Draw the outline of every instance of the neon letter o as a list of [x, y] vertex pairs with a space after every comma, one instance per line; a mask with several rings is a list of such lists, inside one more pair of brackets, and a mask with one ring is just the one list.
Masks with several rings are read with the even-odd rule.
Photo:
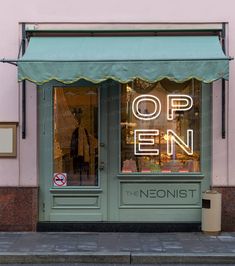
[[[161, 103], [159, 99], [156, 96], [152, 95], [140, 95], [133, 100], [132, 105], [132, 111], [135, 117], [141, 120], [152, 120], [158, 117], [161, 111]], [[140, 112], [138, 107], [141, 102], [145, 102], [143, 101], [155, 103], [154, 104], [154, 110], [152, 113], [146, 114]]]

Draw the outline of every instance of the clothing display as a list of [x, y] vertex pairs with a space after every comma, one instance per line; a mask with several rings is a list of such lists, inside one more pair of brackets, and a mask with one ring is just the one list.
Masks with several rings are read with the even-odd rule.
[[89, 172], [90, 152], [90, 144], [88, 132], [85, 128], [81, 127], [77, 127], [73, 132], [72, 134], [70, 150], [70, 155], [73, 159], [73, 169], [74, 173], [84, 174], [88, 177], [89, 176]]

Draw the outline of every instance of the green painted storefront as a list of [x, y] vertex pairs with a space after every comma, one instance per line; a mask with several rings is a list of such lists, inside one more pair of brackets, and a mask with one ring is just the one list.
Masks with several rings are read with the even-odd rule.
[[[40, 154], [39, 158], [40, 166], [40, 221], [71, 221], [75, 222], [82, 221], [148, 222], [200, 222], [201, 216], [201, 193], [209, 188], [211, 176], [211, 85], [202, 84], [201, 95], [201, 171], [196, 173], [122, 173], [119, 168], [120, 162], [120, 89], [121, 85], [113, 81], [107, 81], [97, 85], [86, 82], [81, 82], [71, 85], [75, 88], [96, 86], [99, 93], [99, 144], [99, 159], [98, 182], [97, 186], [72, 186], [54, 187], [53, 182], [53, 88], [62, 84], [55, 82], [51, 82], [38, 87], [39, 111], [39, 132]], [[64, 89], [71, 86], [62, 85]]]

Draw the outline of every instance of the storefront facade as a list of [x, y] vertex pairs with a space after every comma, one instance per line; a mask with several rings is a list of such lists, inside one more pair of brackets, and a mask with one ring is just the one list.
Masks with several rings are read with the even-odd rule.
[[[6, 95], [13, 94], [18, 105], [10, 114], [6, 105], [1, 116], [2, 134], [10, 145], [1, 143], [3, 148], [0, 171], [8, 178], [1, 181], [1, 230], [51, 230], [60, 223], [62, 229], [68, 223], [77, 225], [76, 229], [85, 228], [86, 224], [92, 223], [97, 229], [103, 223], [115, 225], [115, 231], [122, 224], [141, 224], [145, 226], [149, 224], [171, 226], [188, 229], [187, 224], [195, 224], [194, 231], [201, 225], [202, 193], [213, 187], [222, 192], [225, 216], [222, 221], [224, 230], [233, 230], [235, 225], [230, 218], [230, 225], [225, 218], [235, 216], [232, 208], [227, 208], [233, 190], [231, 153], [233, 145], [232, 132], [233, 125], [229, 115], [233, 107], [230, 103], [232, 98], [231, 85], [234, 79], [231, 74], [232, 63], [229, 56], [232, 52], [228, 25], [229, 15], [224, 14], [222, 21], [203, 18], [179, 20], [180, 11], [173, 20], [166, 16], [165, 23], [159, 23], [136, 14], [136, 19], [142, 23], [129, 22], [123, 21], [115, 11], [117, 23], [111, 23], [107, 17], [105, 23], [91, 21], [78, 23], [74, 17], [70, 23], [66, 19], [54, 20], [49, 23], [47, 19], [38, 17], [28, 22], [19, 21], [19, 38], [23, 40], [19, 59], [5, 59], [1, 62], [17, 63], [17, 67], [1, 64], [1, 73], [7, 73], [15, 78], [15, 83], [11, 84], [11, 88], [17, 85], [17, 74], [12, 68], [18, 72], [19, 89], [16, 96], [14, 91], [3, 90]], [[18, 130], [11, 136], [16, 139], [16, 154], [7, 151], [14, 146], [6, 135], [13, 126]], [[1, 77], [7, 85], [6, 74]], [[10, 207], [13, 214], [9, 215], [7, 211]]]
[[[144, 95], [134, 90], [132, 96], [128, 95], [129, 84], [122, 85], [113, 81], [107, 81], [97, 85], [86, 82], [64, 86], [55, 83], [43, 85], [39, 92], [40, 114], [43, 119], [40, 130], [40, 153], [41, 163], [40, 167], [41, 189], [45, 196], [43, 197], [45, 209], [41, 210], [40, 216], [43, 221], [80, 221], [91, 222], [95, 221], [118, 222], [200, 222], [201, 204], [201, 191], [208, 188], [210, 176], [210, 144], [210, 113], [211, 89], [208, 85], [204, 87], [202, 94], [201, 83], [191, 79], [186, 86], [188, 91], [195, 90], [196, 97], [205, 99], [199, 103], [204, 105], [200, 110], [207, 115], [199, 119], [198, 105], [194, 110], [196, 116], [191, 123], [189, 118], [181, 124], [177, 119], [173, 124], [176, 131], [193, 123], [196, 127], [190, 130], [200, 133], [197, 127], [202, 126], [207, 128], [207, 132], [203, 137], [203, 145], [194, 140], [191, 149], [191, 153], [197, 151], [197, 155], [186, 154], [185, 150], [190, 153], [189, 143], [184, 143], [177, 137], [178, 148], [174, 155], [170, 155], [170, 140], [179, 133], [167, 128], [164, 133], [162, 124], [160, 134], [154, 122], [149, 129], [149, 122], [138, 121], [132, 114], [132, 110], [128, 113], [127, 97], [135, 98]], [[133, 131], [141, 130], [149, 142], [147, 152], [143, 155], [137, 156], [138, 150], [134, 150], [137, 137]], [[153, 108], [152, 104], [148, 102], [150, 97], [166, 91], [159, 88], [160, 84], [156, 83], [151, 94], [144, 94], [145, 107]], [[75, 118], [84, 120], [77, 125], [76, 121], [70, 122], [73, 118], [70, 111], [75, 109]], [[157, 136], [158, 142], [152, 148], [151, 140]], [[166, 100], [167, 95], [162, 94], [161, 100]], [[187, 98], [181, 98], [182, 104], [185, 104]], [[69, 124], [63, 127], [59, 123], [65, 124], [69, 119]], [[139, 128], [134, 124], [140, 122]], [[128, 123], [126, 115], [130, 116]], [[199, 156], [205, 157], [200, 161]], [[188, 136], [193, 138], [189, 131]], [[155, 154], [161, 151], [161, 155]], [[83, 99], [78, 101], [73, 99]], [[76, 109], [72, 104], [76, 104]], [[180, 156], [184, 157], [179, 160]]]

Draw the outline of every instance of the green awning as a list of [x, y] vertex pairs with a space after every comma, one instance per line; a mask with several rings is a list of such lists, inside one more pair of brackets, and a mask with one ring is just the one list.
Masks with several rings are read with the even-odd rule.
[[219, 40], [217, 36], [165, 36], [157, 37], [152, 37], [31, 37], [28, 47], [24, 55], [18, 62], [18, 75], [19, 81], [28, 80], [38, 84], [42, 84], [51, 80], [56, 80], [68, 84], [83, 79], [96, 83], [111, 79], [124, 83], [131, 81], [137, 78], [150, 82], [155, 82], [165, 78], [178, 82], [182, 82], [192, 78], [208, 83], [223, 78], [227, 80], [229, 75], [229, 58], [224, 55]]

